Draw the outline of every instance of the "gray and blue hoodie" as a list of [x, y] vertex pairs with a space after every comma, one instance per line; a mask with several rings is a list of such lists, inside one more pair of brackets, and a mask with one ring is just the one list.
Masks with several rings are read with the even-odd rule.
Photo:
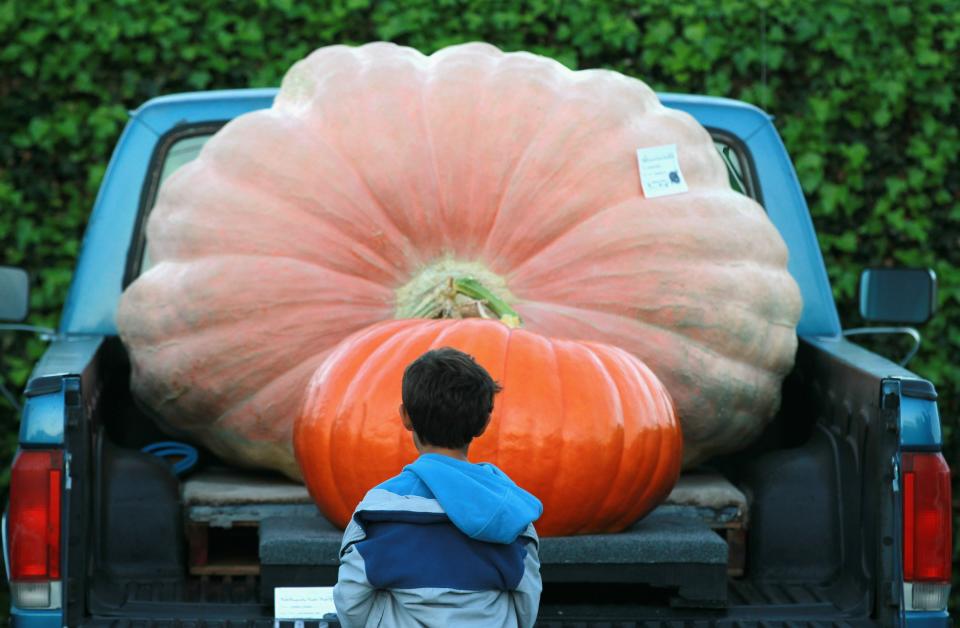
[[423, 454], [398, 475], [369, 491], [357, 508], [346, 530], [341, 544], [339, 578], [333, 593], [339, 620], [345, 628], [383, 626], [529, 627], [536, 621], [541, 588], [538, 538], [532, 524], [543, 512], [540, 501], [491, 464], [474, 464], [438, 454]]

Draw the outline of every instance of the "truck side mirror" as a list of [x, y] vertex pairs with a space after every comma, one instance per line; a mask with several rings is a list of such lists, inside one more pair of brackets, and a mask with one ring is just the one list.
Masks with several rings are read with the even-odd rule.
[[937, 278], [933, 269], [883, 268], [871, 268], [863, 271], [860, 280], [859, 292], [860, 314], [866, 321], [917, 325], [927, 322], [935, 312], [936, 304]]
[[0, 320], [19, 322], [24, 320], [28, 314], [29, 298], [29, 279], [27, 273], [19, 268], [4, 266], [0, 266]]

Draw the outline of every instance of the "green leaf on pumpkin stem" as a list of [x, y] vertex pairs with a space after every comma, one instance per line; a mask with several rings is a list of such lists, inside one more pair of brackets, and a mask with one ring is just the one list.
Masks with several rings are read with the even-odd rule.
[[519, 327], [521, 323], [519, 315], [512, 307], [477, 280], [470, 277], [462, 277], [454, 280], [453, 285], [457, 292], [469, 297], [483, 302], [501, 321], [511, 327]]

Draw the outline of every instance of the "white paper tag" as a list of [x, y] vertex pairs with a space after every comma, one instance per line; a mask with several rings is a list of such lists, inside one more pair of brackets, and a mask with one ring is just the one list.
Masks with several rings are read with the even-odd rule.
[[322, 619], [327, 613], [337, 613], [333, 598], [333, 587], [276, 587], [275, 592], [274, 614], [276, 619]]
[[679, 166], [676, 143], [660, 146], [637, 149], [637, 157], [642, 189], [645, 197], [653, 198], [687, 192], [688, 188]]

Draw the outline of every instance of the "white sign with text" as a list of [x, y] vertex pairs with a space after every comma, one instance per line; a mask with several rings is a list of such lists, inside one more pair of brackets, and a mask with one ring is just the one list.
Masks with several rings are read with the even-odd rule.
[[678, 154], [676, 144], [637, 149], [638, 165], [643, 193], [646, 198], [653, 198], [687, 192], [688, 188], [679, 166]]
[[276, 619], [321, 619], [327, 614], [336, 612], [333, 596], [333, 587], [276, 587], [275, 594], [274, 615]]

